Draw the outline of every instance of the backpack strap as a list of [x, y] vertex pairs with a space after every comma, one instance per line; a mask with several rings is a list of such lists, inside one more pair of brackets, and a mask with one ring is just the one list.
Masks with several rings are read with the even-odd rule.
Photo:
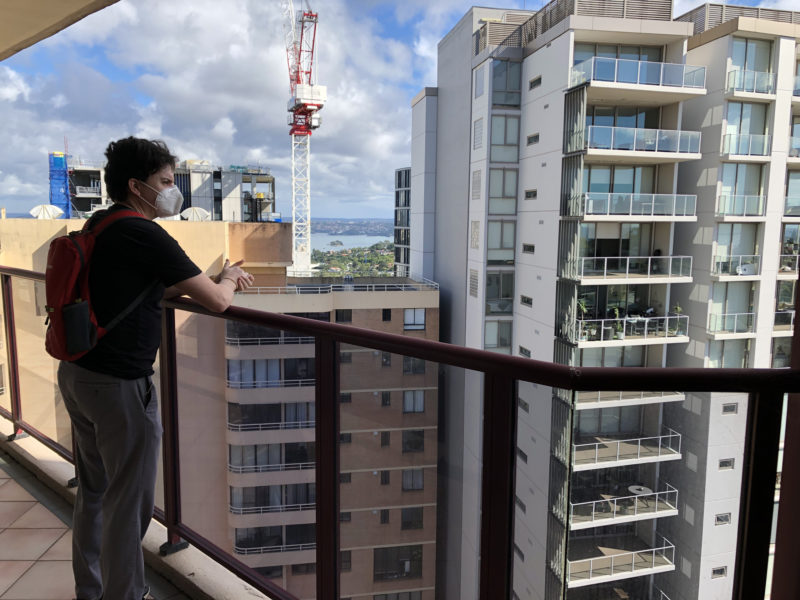
[[108, 332], [132, 312], [158, 284], [158, 280], [154, 280], [124, 309], [103, 328]]

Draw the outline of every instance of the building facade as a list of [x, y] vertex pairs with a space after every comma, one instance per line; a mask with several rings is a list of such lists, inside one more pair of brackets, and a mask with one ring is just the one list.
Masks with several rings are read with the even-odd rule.
[[[800, 191], [796, 186], [800, 13], [707, 4], [673, 21], [671, 1], [555, 2], [534, 13], [474, 7], [439, 43], [437, 88], [425, 88], [412, 102], [411, 269], [440, 282], [443, 341], [575, 366], [787, 367], [798, 253], [792, 211]], [[517, 598], [543, 600], [672, 599], [730, 598], [734, 564], [747, 398], [740, 395], [671, 393], [574, 393], [520, 383], [513, 592]], [[467, 491], [478, 487], [480, 446], [478, 431], [481, 382], [471, 373], [446, 372], [448, 397], [463, 397], [466, 408], [448, 402], [444, 468], [460, 473], [459, 489], [447, 490], [447, 551], [462, 558], [461, 571], [442, 574], [446, 597], [473, 597], [478, 583], [478, 507]]]

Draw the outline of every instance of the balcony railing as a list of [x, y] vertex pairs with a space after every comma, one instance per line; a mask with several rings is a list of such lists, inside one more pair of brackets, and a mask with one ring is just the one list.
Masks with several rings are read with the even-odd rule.
[[277, 464], [255, 465], [249, 465], [245, 466], [228, 464], [228, 471], [236, 474], [252, 473], [275, 472], [286, 471], [305, 470], [315, 468], [315, 462], [301, 462], [299, 463], [287, 463]]
[[780, 255], [779, 262], [779, 272], [784, 273], [798, 273], [798, 260], [799, 256], [796, 254], [786, 254], [784, 255]]
[[252, 287], [237, 293], [246, 294], [327, 294], [337, 292], [366, 292], [409, 291], [434, 291], [439, 289], [437, 283], [420, 277], [420, 282], [404, 283], [395, 282], [391, 283], [349, 283], [318, 285], [303, 285], [264, 287]]
[[672, 315], [663, 317], [630, 317], [615, 319], [581, 319], [576, 322], [578, 341], [602, 341], [623, 340], [627, 338], [634, 338], [655, 339], [686, 336], [688, 332], [688, 315]]
[[771, 135], [767, 134], [725, 134], [723, 141], [723, 154], [751, 156], [765, 156], [770, 154], [771, 150]]
[[619, 519], [634, 520], [639, 517], [657, 517], [659, 512], [674, 511], [678, 506], [678, 490], [669, 484], [665, 484], [666, 489], [662, 491], [623, 496], [604, 495], [603, 499], [593, 501], [577, 503], [570, 503], [571, 510], [570, 514], [572, 527], [585, 526], [605, 525], [604, 521]]
[[788, 156], [791, 158], [800, 158], [800, 137], [790, 137], [789, 143], [789, 147]]
[[591, 277], [620, 279], [650, 277], [691, 277], [692, 256], [646, 256], [644, 257], [581, 257], [579, 265], [579, 276], [586, 279]]
[[287, 512], [293, 512], [309, 510], [315, 510], [316, 504], [314, 503], [304, 503], [300, 504], [294, 504], [267, 506], [247, 507], [236, 507], [232, 505], [229, 505], [229, 510], [231, 514], [241, 515], [256, 514], [263, 514]]
[[794, 85], [793, 96], [798, 97], [800, 97], [800, 75], [799, 75], [794, 78]]
[[727, 85], [728, 92], [743, 92], [767, 94], [775, 94], [776, 77], [775, 73], [744, 70], [734, 70], [728, 72]]
[[574, 66], [571, 73], [571, 86], [575, 86], [588, 81], [596, 81], [657, 86], [668, 88], [681, 88], [704, 89], [705, 83], [706, 67], [678, 64], [598, 57], [593, 57]]
[[673, 216], [678, 217], [695, 216], [697, 195], [661, 194], [617, 193], [608, 193], [590, 192], [584, 194], [584, 215], [642, 216]]
[[717, 216], [735, 216], [739, 217], [756, 216], [764, 216], [766, 196], [757, 195], [724, 195], [719, 197], [718, 201], [717, 212]]
[[657, 547], [644, 550], [615, 553], [582, 560], [568, 561], [567, 578], [569, 587], [577, 587], [575, 583], [598, 578], [610, 579], [627, 577], [634, 573], [644, 574], [648, 571], [663, 567], [674, 568], [675, 546], [668, 540], [657, 533]]
[[587, 129], [586, 148], [591, 149], [625, 151], [650, 152], [685, 153], [699, 153], [701, 136], [700, 132], [604, 126], [589, 126]]
[[315, 385], [315, 379], [297, 379], [275, 380], [247, 381], [231, 380], [229, 379], [225, 381], [228, 388], [237, 389], [249, 389], [272, 388], [299, 387], [307, 387]]
[[[336, 324], [234, 307], [222, 314], [213, 314], [188, 299], [165, 300], [159, 373], [163, 424], [163, 497], [158, 497], [155, 517], [167, 527], [165, 551], [173, 551], [182, 539], [245, 581], [275, 600], [295, 600], [295, 596], [242, 563], [237, 555], [316, 550], [316, 597], [320, 600], [336, 600], [339, 595], [340, 521], [340, 472], [339, 377], [339, 344], [346, 344], [435, 363], [434, 378], [440, 368], [473, 370], [484, 380], [478, 413], [484, 431], [476, 448], [482, 464], [481, 488], [467, 490], [480, 498], [475, 523], [481, 559], [475, 597], [482, 600], [511, 597], [514, 527], [514, 471], [517, 458], [516, 420], [519, 381], [562, 390], [571, 398], [581, 391], [671, 391], [678, 383], [684, 392], [728, 392], [748, 394], [747, 414], [748, 433], [743, 441], [740, 527], [737, 534], [735, 570], [731, 573], [735, 598], [763, 598], [766, 582], [783, 394], [800, 392], [800, 369], [749, 369], [607, 368], [571, 367]], [[187, 327], [176, 327], [176, 311], [201, 325], [189, 331], [202, 330], [215, 319], [232, 320], [315, 337], [316, 453], [314, 476], [316, 486], [315, 543], [283, 544], [283, 538], [262, 547], [245, 547], [240, 542], [223, 549], [211, 541], [213, 535], [195, 513], [197, 484], [208, 490], [207, 472], [185, 467], [204, 432], [184, 422], [196, 415], [208, 377], [198, 386], [197, 374], [206, 376], [205, 363], [197, 364], [190, 345], [178, 347], [178, 339], [187, 335]], [[11, 431], [28, 433], [25, 444], [39, 442], [66, 460], [72, 460], [70, 429], [51, 379], [36, 387], [58, 365], [43, 352], [43, 329], [30, 326], [37, 320], [33, 290], [44, 282], [44, 274], [3, 267], [1, 273], [8, 395], [0, 403], [0, 417], [9, 421]], [[789, 403], [778, 521], [772, 597], [796, 599], [800, 578], [793, 551], [800, 536], [800, 523], [793, 518], [793, 507], [800, 504], [800, 419], [796, 418], [797, 403]], [[655, 550], [624, 547], [623, 556], [602, 557], [612, 563], [568, 561], [565, 554], [548, 556], [552, 575], [595, 583], [604, 571], [622, 576], [669, 564], [671, 543], [659, 543]], [[16, 443], [3, 441], [4, 447], [15, 451]], [[179, 386], [193, 393], [179, 396]], [[212, 390], [209, 402], [219, 403]], [[178, 452], [187, 443], [192, 451]]]
[[608, 466], [607, 463], [614, 463], [645, 460], [649, 462], [664, 457], [672, 458], [680, 454], [681, 434], [669, 428], [664, 428], [665, 433], [659, 436], [619, 439], [605, 438], [601, 435], [596, 436], [600, 441], [588, 443], [573, 444], [573, 463], [575, 467], [591, 465], [601, 465]]
[[261, 337], [251, 338], [225, 337], [225, 344], [233, 346], [244, 346], [277, 345], [284, 344], [288, 345], [301, 344], [313, 344], [315, 338], [310, 336], [278, 336], [274, 337]]
[[784, 216], [800, 216], [800, 196], [786, 196], [785, 201]]
[[284, 430], [310, 428], [315, 427], [315, 420], [307, 420], [305, 421], [271, 422], [272, 423], [249, 423], [245, 424], [237, 423], [228, 423], [228, 430], [236, 432], [259, 431]]
[[748, 276], [760, 274], [760, 255], [718, 255], [714, 257], [712, 273], [716, 275], [729, 275]]
[[775, 311], [774, 322], [773, 328], [776, 330], [792, 330], [794, 326], [795, 312], [794, 308]]
[[605, 404], [617, 404], [628, 403], [637, 405], [656, 402], [666, 402], [683, 400], [686, 396], [680, 392], [658, 391], [660, 392], [638, 391], [628, 392], [624, 391], [612, 392], [583, 391], [585, 392], [578, 392], [575, 400], [577, 409], [590, 409], [602, 407]]
[[755, 329], [755, 325], [756, 317], [755, 313], [726, 313], [722, 314], [711, 314], [709, 322], [709, 331], [713, 333], [752, 333]]

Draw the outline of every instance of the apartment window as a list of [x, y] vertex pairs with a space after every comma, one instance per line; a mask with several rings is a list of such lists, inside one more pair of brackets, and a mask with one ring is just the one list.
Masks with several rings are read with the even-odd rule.
[[382, 367], [386, 367], [391, 366], [391, 353], [387, 352], [382, 352], [381, 355], [381, 365]]
[[235, 546], [241, 548], [255, 548], [278, 547], [283, 546], [283, 532], [281, 526], [271, 526], [267, 527], [235, 528]]
[[529, 80], [529, 90], [532, 90], [540, 86], [542, 82], [542, 79], [541, 75]]
[[280, 566], [256, 567], [255, 569], [259, 574], [264, 576], [268, 578], [275, 578], [282, 577], [283, 573], [283, 567], [279, 565]]
[[529, 358], [531, 357], [531, 351], [523, 346], [519, 346], [519, 354], [524, 357]]
[[390, 444], [390, 432], [388, 431], [382, 431], [380, 435], [381, 439], [381, 447], [388, 447]]
[[527, 189], [529, 190], [525, 190], [524, 196], [526, 200], [536, 199], [538, 195], [538, 190], [536, 189]]
[[387, 509], [381, 509], [380, 512], [380, 523], [383, 524], [387, 524], [390, 522], [389, 519], [389, 510]]
[[482, 148], [483, 130], [483, 117], [475, 120], [474, 124], [473, 139], [473, 149], [476, 150]]
[[530, 407], [529, 408], [529, 403], [521, 398], [518, 398], [518, 407], [527, 413], [529, 413]]
[[383, 470], [381, 471], [380, 472], [380, 484], [383, 485], [389, 485], [391, 477], [390, 476], [391, 472], [388, 470]]
[[352, 394], [350, 393], [341, 393], [340, 396], [340, 403], [351, 403], [352, 401]]
[[528, 296], [524, 295], [520, 295], [520, 301], [521, 305], [529, 307], [532, 307], [532, 298]]
[[351, 557], [351, 551], [340, 551], [340, 572], [346, 572], [351, 571], [352, 566]]
[[488, 221], [487, 226], [487, 264], [514, 264], [515, 229], [515, 222], [511, 221]]
[[401, 530], [418, 529], [423, 529], [423, 507], [410, 507], [401, 509]]
[[730, 470], [734, 468], [735, 460], [734, 458], [727, 458], [725, 459], [720, 459], [718, 465], [719, 463], [719, 470]]
[[486, 288], [485, 309], [486, 315], [512, 314], [513, 305], [514, 283], [514, 273], [510, 271], [506, 272], [486, 273]]
[[340, 363], [352, 363], [352, 353], [350, 352], [340, 352]]
[[475, 83], [474, 98], [478, 98], [482, 96], [484, 92], [485, 84], [485, 64], [477, 68], [475, 72]]
[[382, 309], [382, 320], [383, 322], [387, 322], [391, 321], [392, 317], [392, 310], [390, 309]]
[[351, 483], [351, 473], [340, 473], [339, 480], [340, 484], [347, 483]]
[[423, 308], [404, 309], [404, 330], [425, 330], [425, 309]]
[[402, 433], [402, 449], [403, 453], [420, 452], [424, 452], [424, 430], [404, 430]]
[[769, 138], [765, 137], [767, 121], [767, 105], [759, 103], [728, 102], [726, 116], [726, 127], [723, 148], [723, 153], [746, 155], [766, 155], [770, 152]]
[[493, 115], [491, 118], [491, 143], [490, 160], [493, 162], [510, 162], [514, 163], [518, 161], [519, 125], [519, 117], [515, 116], [501, 115]]
[[335, 321], [338, 323], [343, 323], [352, 322], [352, 309], [337, 309], [335, 312]]
[[488, 321], [485, 323], [484, 346], [485, 349], [509, 354], [511, 353], [512, 321]]
[[375, 581], [396, 581], [400, 579], [417, 578], [422, 577], [422, 566], [423, 550], [421, 545], [409, 545], [384, 548], [375, 548], [373, 560]]
[[520, 106], [521, 73], [521, 63], [508, 61], [496, 60], [492, 62], [492, 103], [496, 106]]
[[729, 525], [731, 522], [731, 513], [722, 513], [715, 515], [715, 525]]
[[409, 491], [422, 490], [424, 487], [423, 469], [419, 468], [420, 469], [406, 469], [402, 471], [402, 487], [403, 491]]
[[537, 132], [536, 134], [532, 134], [527, 136], [527, 144], [528, 146], [538, 144], [539, 142], [540, 136]]
[[[281, 449], [281, 444], [259, 444], [255, 445], [229, 445], [229, 465], [235, 470], [259, 471], [278, 470], [278, 465], [282, 464]], [[273, 466], [272, 470], [269, 466]], [[241, 469], [244, 467], [248, 469]]]
[[403, 359], [403, 375], [416, 374], [425, 374], [425, 360], [414, 357], [404, 356]]
[[291, 566], [291, 571], [292, 575], [312, 574], [316, 572], [316, 563], [304, 563], [300, 564], [295, 564]]
[[350, 522], [351, 520], [351, 512], [340, 512], [340, 522]]
[[350, 433], [340, 433], [339, 439], [339, 443], [342, 444], [348, 444], [352, 442], [352, 434]]
[[391, 392], [387, 391], [383, 391], [381, 394], [381, 406], [383, 407], [387, 407], [391, 406]]
[[403, 413], [423, 413], [425, 409], [424, 394], [424, 390], [405, 390], [403, 393]]
[[738, 414], [738, 403], [727, 403], [722, 405], [722, 415], [726, 415]]
[[727, 576], [727, 566], [718, 567], [712, 568], [711, 578], [722, 578]]
[[517, 447], [516, 451], [518, 458], [527, 464], [528, 460], [528, 457], [526, 453], [519, 448]]
[[516, 213], [516, 201], [518, 174], [517, 169], [490, 169], [489, 174], [489, 214], [512, 215]]
[[771, 70], [772, 45], [770, 41], [739, 38], [734, 37], [732, 46], [731, 63], [732, 70], [737, 72], [734, 76], [728, 75], [728, 87], [740, 91], [760, 93], [774, 93], [774, 81], [772, 77], [767, 75]]
[[469, 292], [470, 296], [477, 298], [478, 294], [478, 271], [474, 269], [469, 269]]

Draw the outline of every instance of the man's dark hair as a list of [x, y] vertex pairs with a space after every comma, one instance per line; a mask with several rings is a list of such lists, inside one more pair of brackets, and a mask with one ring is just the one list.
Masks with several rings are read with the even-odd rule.
[[171, 154], [165, 143], [159, 140], [149, 140], [132, 137], [127, 137], [109, 144], [105, 153], [107, 160], [104, 179], [109, 197], [116, 202], [123, 202], [127, 199], [128, 182], [131, 178], [144, 180], [168, 165], [175, 167], [177, 157]]

